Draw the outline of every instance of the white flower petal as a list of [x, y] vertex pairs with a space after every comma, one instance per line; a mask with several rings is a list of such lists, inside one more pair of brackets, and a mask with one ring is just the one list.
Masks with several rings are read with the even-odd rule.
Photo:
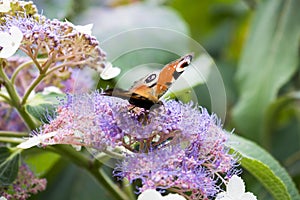
[[79, 33], [87, 34], [91, 35], [92, 33], [93, 24], [81, 25], [75, 25], [67, 20], [66, 18], [65, 20], [69, 26], [73, 27], [76, 31], [81, 32]]
[[23, 38], [23, 35], [20, 29], [14, 26], [9, 30], [10, 34], [9, 34], [5, 32], [0, 33], [0, 37], [1, 37], [0, 41], [0, 45], [2, 48], [0, 52], [0, 58], [6, 58], [10, 57], [15, 54], [15, 53], [18, 49]]
[[75, 29], [79, 32], [84, 34], [88, 34], [91, 35], [92, 33], [93, 24], [89, 24], [85, 25], [82, 25], [84, 26], [80, 25], [74, 26]]
[[217, 195], [215, 200], [232, 200], [227, 194], [226, 192], [222, 192], [218, 194]]
[[11, 10], [10, 1], [11, 0], [3, 0], [2, 3], [1, 5], [0, 3], [0, 12], [9, 12]]
[[143, 192], [139, 195], [137, 200], [162, 200], [162, 197], [160, 193], [153, 189], [149, 189]]
[[11, 43], [11, 35], [9, 33], [5, 32], [0, 32], [0, 45], [3, 49], [4, 48], [10, 45]]
[[9, 31], [15, 44], [19, 46], [23, 38], [23, 34], [21, 30], [17, 27], [16, 26], [12, 26], [10, 29], [10, 31]]
[[240, 199], [240, 198], [245, 192], [245, 185], [242, 179], [236, 175], [233, 175], [230, 179], [226, 187], [227, 192], [228, 196], [229, 196], [234, 199]]
[[6, 47], [8, 48], [3, 48], [0, 53], [0, 58], [8, 58], [15, 54], [16, 50], [15, 48], [10, 48]]
[[105, 62], [104, 63], [105, 69], [110, 68], [112, 68], [112, 63], [107, 61]]
[[257, 200], [256, 196], [254, 194], [250, 192], [247, 192], [241, 196], [241, 200]]
[[18, 145], [17, 144], [17, 148], [23, 149], [27, 149], [40, 144], [46, 139], [50, 138], [56, 135], [58, 133], [56, 132], [51, 132], [46, 134], [40, 135], [36, 135], [30, 138], [24, 142], [23, 142]]
[[227, 191], [225, 192], [218, 193], [215, 200], [257, 200], [255, 195], [254, 195], [250, 192], [245, 193], [245, 186], [244, 182], [241, 178], [236, 175], [233, 175], [230, 179], [226, 187]]
[[42, 92], [43, 95], [47, 95], [51, 93], [63, 94], [63, 93], [58, 87], [54, 86], [47, 86], [49, 87], [45, 87]]
[[166, 200], [186, 200], [184, 197], [178, 194], [169, 194], [165, 196], [161, 199]]
[[112, 64], [108, 62], [104, 65], [106, 66], [102, 72], [101, 71], [100, 77], [104, 80], [108, 80], [114, 78], [120, 74], [121, 70], [120, 68], [116, 67], [112, 67]]

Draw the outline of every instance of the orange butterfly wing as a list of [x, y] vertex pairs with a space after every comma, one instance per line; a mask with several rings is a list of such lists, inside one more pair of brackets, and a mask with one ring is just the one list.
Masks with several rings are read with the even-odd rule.
[[159, 75], [158, 82], [157, 80], [156, 96], [159, 98], [163, 95], [178, 78], [185, 70], [187, 66], [191, 63], [192, 59], [193, 56], [190, 54], [187, 55], [180, 58], [175, 61], [168, 64], [162, 69]]
[[124, 99], [128, 99], [130, 103], [136, 106], [141, 107], [148, 109], [155, 104], [160, 104], [159, 98], [163, 95], [184, 71], [191, 61], [193, 56], [190, 53], [168, 64], [160, 71], [155, 71], [151, 73], [137, 81], [135, 81], [132, 87], [128, 91], [120, 89], [111, 89], [104, 91], [104, 94], [107, 95], [119, 97]]

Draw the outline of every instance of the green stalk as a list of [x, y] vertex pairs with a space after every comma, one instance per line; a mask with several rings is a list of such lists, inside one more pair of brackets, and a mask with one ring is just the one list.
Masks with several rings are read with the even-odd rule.
[[40, 73], [38, 77], [37, 77], [26, 91], [23, 97], [23, 99], [21, 103], [23, 105], [25, 104], [30, 94], [35, 88], [43, 79], [45, 77], [45, 73]]
[[28, 135], [28, 133], [24, 132], [7, 131], [0, 131], [0, 136], [11, 137], [27, 137]]
[[24, 139], [12, 137], [1, 137], [0, 135], [0, 142], [11, 143], [20, 144], [18, 143], [24, 142]]
[[16, 108], [19, 114], [26, 123], [27, 127], [32, 130], [36, 128], [36, 124], [35, 123], [29, 114], [25, 111], [25, 107], [21, 104], [19, 95], [18, 95], [14, 85], [12, 85], [9, 79], [5, 73], [3, 69], [3, 63], [4, 63], [2, 59], [0, 59], [1, 66], [0, 67], [0, 76], [3, 80], [3, 84], [7, 91], [10, 97], [11, 102], [10, 100], [12, 106]]
[[[31, 60], [29, 61], [24, 63], [17, 67], [14, 71], [11, 77], [11, 81], [13, 85], [15, 82], [15, 80], [19, 72], [25, 68], [31, 66], [29, 65], [35, 64], [35, 62]], [[36, 61], [41, 62], [45, 62], [45, 59], [39, 59]]]
[[[49, 68], [50, 67], [55, 55], [53, 55], [47, 59], [45, 63], [44, 61], [42, 68], [40, 65], [39, 60], [34, 58], [35, 57], [31, 57], [36, 66], [39, 70], [39, 76], [34, 80], [26, 91], [23, 97], [21, 104], [24, 105], [26, 102], [30, 94], [36, 87], [48, 74], [47, 72]], [[44, 60], [45, 59], [41, 59], [40, 61]]]
[[136, 198], [136, 197], [133, 191], [132, 184], [130, 184], [130, 183], [125, 177], [122, 181], [122, 184], [124, 189], [123, 189], [125, 193], [129, 196], [131, 200], [135, 200]]
[[33, 65], [33, 61], [29, 61], [29, 62], [24, 63], [17, 67], [14, 71], [11, 77], [11, 81], [13, 85], [15, 82], [15, 80], [19, 72], [24, 68], [31, 65], [32, 63]]
[[10, 104], [10, 100], [9, 97], [5, 96], [5, 95], [0, 93], [0, 98], [3, 98], [4, 99], [6, 103]]

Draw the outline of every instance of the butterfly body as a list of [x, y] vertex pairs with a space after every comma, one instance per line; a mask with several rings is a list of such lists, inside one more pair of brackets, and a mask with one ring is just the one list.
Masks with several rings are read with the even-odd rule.
[[117, 89], [109, 89], [104, 91], [104, 95], [114, 96], [126, 99], [132, 104], [138, 107], [144, 108], [148, 110], [155, 104], [161, 105], [162, 104], [159, 100], [161, 96], [163, 96], [177, 78], [184, 72], [186, 68], [190, 63], [192, 59], [192, 55], [188, 54], [164, 66], [163, 70], [152, 72], [139, 80], [135, 81], [132, 86], [129, 90]]

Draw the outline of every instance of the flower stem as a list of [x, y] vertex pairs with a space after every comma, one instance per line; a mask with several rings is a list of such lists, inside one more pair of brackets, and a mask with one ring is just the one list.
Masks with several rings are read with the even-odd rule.
[[0, 93], [0, 97], [4, 99], [6, 103], [10, 104], [10, 100], [9, 97], [8, 97], [5, 95]]
[[74, 66], [78, 65], [83, 64], [86, 62], [84, 61], [79, 61], [75, 62], [65, 62], [59, 65], [53, 67], [47, 71], [46, 75], [48, 75], [55, 71], [67, 66]]
[[[24, 63], [17, 67], [14, 71], [11, 77], [11, 81], [13, 85], [15, 82], [15, 80], [19, 72], [23, 69], [35, 63], [35, 62], [31, 60], [29, 61]], [[41, 63], [46, 61], [44, 60], [46, 59], [37, 59], [37, 61]]]
[[[47, 72], [53, 61], [55, 56], [55, 54], [49, 56], [47, 60], [43, 59], [44, 60], [41, 60], [31, 57], [36, 66], [39, 70], [39, 76], [34, 80], [26, 91], [23, 97], [21, 104], [24, 105], [26, 102], [30, 94], [36, 87], [49, 73], [47, 73]], [[41, 67], [39, 60], [40, 61], [44, 61], [44, 62]]]
[[0, 142], [10, 143], [14, 143], [19, 144], [19, 143], [24, 142], [24, 139], [12, 137], [1, 137], [0, 135]]
[[130, 200], [130, 199], [120, 188], [115, 185], [112, 181], [100, 168], [103, 165], [97, 160], [92, 160], [88, 158], [81, 153], [76, 151], [71, 147], [66, 145], [57, 145], [54, 147], [48, 146], [46, 149], [60, 154], [65, 156], [69, 159], [75, 164], [85, 169], [94, 176], [99, 183], [100, 184], [108, 190], [110, 194], [112, 194], [116, 200]]
[[0, 60], [0, 76], [3, 80], [3, 84], [7, 91], [10, 97], [10, 102], [12, 106], [16, 108], [19, 114], [26, 123], [26, 124], [30, 130], [31, 128], [31, 130], [36, 128], [36, 124], [35, 123], [31, 117], [26, 111], [24, 106], [20, 103], [20, 98], [14, 86], [14, 85], [11, 84], [11, 82], [5, 73], [3, 69], [3, 67], [5, 64], [1, 58]]
[[13, 137], [24, 137], [28, 136], [28, 133], [24, 132], [7, 131], [0, 131], [0, 136]]
[[44, 73], [40, 73], [38, 77], [34, 80], [30, 86], [26, 91], [23, 97], [21, 104], [24, 105], [26, 102], [30, 94], [35, 88], [43, 79], [45, 76], [45, 74]]

